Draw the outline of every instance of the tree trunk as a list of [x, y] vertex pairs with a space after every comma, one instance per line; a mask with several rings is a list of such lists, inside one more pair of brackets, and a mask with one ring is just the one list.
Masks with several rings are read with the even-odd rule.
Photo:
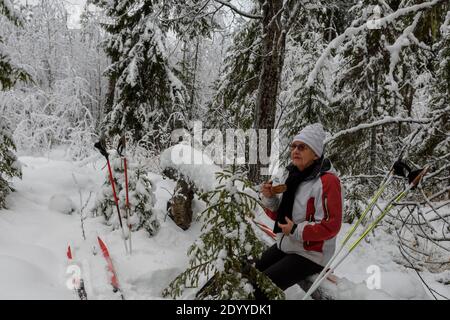
[[190, 100], [189, 104], [192, 111], [194, 114], [195, 110], [194, 105], [195, 101], [195, 97], [197, 85], [196, 83], [197, 79], [198, 60], [199, 44], [199, 40], [197, 36], [196, 41], [195, 51], [194, 58], [194, 66], [193, 73], [192, 86], [190, 94]]
[[163, 171], [163, 174], [173, 180], [177, 181], [173, 196], [172, 197], [167, 204], [167, 208], [166, 208], [170, 218], [174, 221], [176, 225], [180, 227], [181, 229], [186, 230], [190, 227], [192, 220], [193, 215], [192, 206], [192, 202], [194, 198], [194, 194], [196, 191], [196, 187], [185, 177], [180, 172], [173, 168], [168, 168]]
[[173, 196], [167, 204], [167, 209], [170, 217], [175, 223], [179, 227], [184, 230], [186, 230], [190, 227], [192, 220], [193, 213], [192, 210], [192, 202], [194, 197], [194, 193], [192, 188], [189, 183], [181, 179], [177, 181]]
[[[371, 128], [370, 147], [370, 162], [369, 173], [371, 174], [375, 174], [376, 162], [376, 156], [377, 150], [376, 145], [377, 141], [376, 136], [377, 130], [375, 126]], [[373, 76], [373, 94], [372, 92], [373, 98], [371, 108], [371, 120], [374, 121], [376, 117], [376, 111], [378, 103], [378, 76], [376, 72]]]
[[101, 60], [98, 58], [101, 54], [97, 51], [98, 56], [97, 59], [97, 109], [95, 113], [96, 117], [95, 115], [96, 128], [99, 128], [101, 124], [101, 119], [103, 119], [104, 115], [104, 113], [102, 109], [103, 101], [102, 83], [102, 79]]
[[[267, 129], [267, 155], [270, 155], [271, 147], [270, 130], [274, 128], [278, 90], [283, 64], [283, 58], [286, 34], [282, 32], [281, 14], [280, 11], [283, 6], [283, 1], [279, 0], [273, 0], [271, 1], [265, 1], [262, 7], [263, 11], [262, 27], [263, 31], [262, 50], [262, 56], [263, 54], [256, 104], [254, 129]], [[261, 164], [260, 157], [258, 157], [257, 164], [250, 165], [249, 179], [256, 183], [261, 181], [261, 176], [260, 172]]]
[[331, 42], [333, 38], [332, 32], [334, 17], [334, 7], [331, 7], [331, 14], [329, 22], [329, 24], [328, 29], [329, 27], [328, 34], [328, 42]]
[[116, 81], [115, 77], [111, 76], [109, 76], [107, 93], [106, 94], [106, 98], [103, 114], [107, 114], [111, 111], [112, 111], [114, 105], [114, 101], [115, 91]]

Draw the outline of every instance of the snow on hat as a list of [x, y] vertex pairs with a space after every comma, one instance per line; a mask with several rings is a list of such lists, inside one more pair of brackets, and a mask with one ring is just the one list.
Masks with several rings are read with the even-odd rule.
[[318, 157], [321, 157], [323, 153], [324, 143], [325, 137], [325, 133], [321, 124], [319, 123], [315, 123], [305, 127], [294, 137], [293, 141], [299, 141], [303, 142], [309, 146], [314, 152]]

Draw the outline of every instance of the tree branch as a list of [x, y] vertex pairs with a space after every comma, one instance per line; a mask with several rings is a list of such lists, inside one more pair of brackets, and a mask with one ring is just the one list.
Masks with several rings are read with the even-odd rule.
[[428, 123], [432, 121], [432, 119], [426, 118], [421, 119], [407, 118], [395, 117], [387, 116], [382, 119], [375, 121], [371, 123], [364, 123], [352, 128], [340, 131], [332, 136], [326, 139], [324, 143], [326, 144], [342, 136], [350, 133], [354, 133], [361, 130], [370, 128], [376, 126], [385, 125], [383, 124], [400, 123], [404, 122], [424, 124]]
[[[364, 23], [357, 27], [350, 27], [345, 30], [343, 34], [340, 35], [333, 40], [329, 44], [317, 61], [313, 69], [310, 73], [307, 80], [306, 87], [311, 87], [314, 83], [320, 70], [323, 66], [327, 57], [331, 54], [332, 50], [333, 50], [340, 46], [346, 39], [350, 39], [360, 32], [367, 29], [367, 25], [368, 24]], [[404, 16], [413, 12], [417, 12], [434, 6], [444, 1], [442, 0], [433, 0], [428, 2], [427, 2], [400, 9], [389, 15], [378, 20], [380, 27], [386, 25], [387, 23], [395, 21], [398, 18]]]
[[233, 11], [242, 16], [252, 19], [261, 19], [264, 18], [260, 15], [256, 15], [245, 12], [239, 9], [228, 1], [224, 0], [213, 0], [229, 8]]

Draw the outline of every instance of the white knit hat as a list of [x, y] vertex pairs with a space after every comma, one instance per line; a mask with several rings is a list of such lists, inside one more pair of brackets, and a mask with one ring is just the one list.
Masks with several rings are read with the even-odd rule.
[[294, 137], [293, 141], [299, 141], [303, 142], [309, 146], [314, 152], [318, 157], [321, 157], [323, 153], [324, 143], [325, 137], [325, 133], [321, 124], [319, 123], [315, 123], [310, 125], [309, 125], [304, 128]]

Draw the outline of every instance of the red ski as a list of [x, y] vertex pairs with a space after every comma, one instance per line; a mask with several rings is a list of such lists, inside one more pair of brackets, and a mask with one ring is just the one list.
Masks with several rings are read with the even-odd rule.
[[107, 263], [108, 269], [111, 273], [111, 283], [114, 292], [119, 292], [123, 300], [125, 299], [123, 294], [119, 286], [118, 278], [116, 273], [108, 250], [105, 244], [101, 239], [102, 238], [98, 237], [98, 242], [102, 251], [104, 257]]
[[252, 221], [263, 231], [273, 239], [276, 240], [276, 234], [266, 225], [253, 219]]
[[[77, 293], [81, 301], [82, 300], [87, 300], [87, 294], [85, 289], [84, 282], [81, 276], [81, 274], [79, 274], [72, 278], [72, 284], [74, 289]], [[69, 262], [72, 266], [74, 263], [74, 261], [70, 245], [69, 245], [66, 253], [69, 260]], [[79, 270], [75, 272], [80, 272]]]

